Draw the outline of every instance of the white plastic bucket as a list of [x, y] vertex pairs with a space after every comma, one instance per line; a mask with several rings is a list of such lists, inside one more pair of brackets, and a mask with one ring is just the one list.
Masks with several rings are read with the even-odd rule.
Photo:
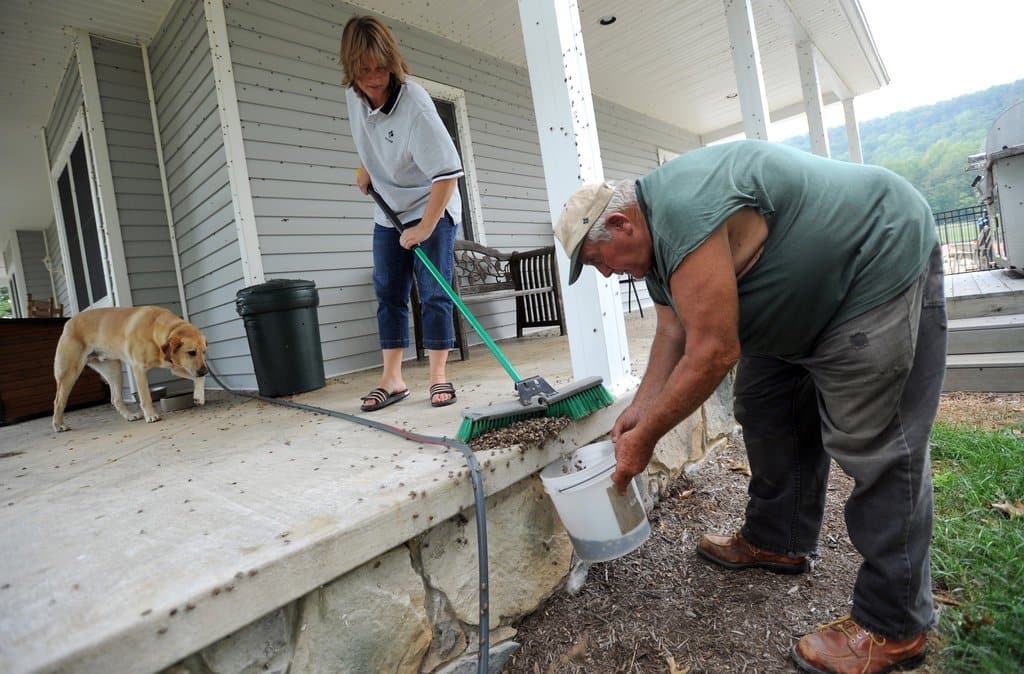
[[633, 480], [625, 496], [619, 494], [610, 478], [615, 468], [614, 444], [609, 440], [582, 447], [574, 452], [569, 461], [558, 459], [541, 470], [541, 479], [572, 542], [577, 555], [583, 560], [590, 562], [606, 561], [620, 557], [636, 549], [649, 537], [651, 531], [637, 482]]

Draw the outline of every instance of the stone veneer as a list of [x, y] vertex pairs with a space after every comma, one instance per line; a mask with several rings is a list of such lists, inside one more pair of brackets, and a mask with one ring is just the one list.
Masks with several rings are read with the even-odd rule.
[[[161, 674], [375, 674], [379, 672], [451, 674], [473, 674], [477, 668], [478, 649], [477, 548], [474, 510], [470, 508], [289, 604], [283, 606], [164, 670]], [[486, 499], [490, 586], [490, 672], [498, 672], [518, 647], [511, 624], [533, 611], [565, 582], [570, 570], [572, 546], [536, 473]], [[704, 406], [661, 440], [650, 463], [648, 485], [655, 496], [683, 471], [694, 467], [734, 432], [731, 379], [726, 380]]]

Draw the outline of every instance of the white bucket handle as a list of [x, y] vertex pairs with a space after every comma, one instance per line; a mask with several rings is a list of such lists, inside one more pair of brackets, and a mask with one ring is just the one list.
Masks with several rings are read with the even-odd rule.
[[605, 469], [588, 477], [585, 479], [572, 485], [558, 489], [558, 493], [563, 493], [569, 490], [577, 488], [605, 475], [610, 471], [614, 470], [615, 464], [612, 465]]

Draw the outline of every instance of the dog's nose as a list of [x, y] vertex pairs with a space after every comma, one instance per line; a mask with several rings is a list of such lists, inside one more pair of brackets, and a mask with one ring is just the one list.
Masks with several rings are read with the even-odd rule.
[[197, 375], [198, 376], [206, 376], [208, 372], [207, 368], [204, 366], [198, 370]]

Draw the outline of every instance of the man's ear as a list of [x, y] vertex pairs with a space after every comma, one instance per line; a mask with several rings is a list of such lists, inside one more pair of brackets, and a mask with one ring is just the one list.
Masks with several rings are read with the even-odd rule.
[[605, 226], [610, 232], [613, 230], [620, 230], [627, 235], [631, 233], [633, 228], [633, 224], [629, 217], [626, 214], [617, 212], [608, 215], [605, 220]]

